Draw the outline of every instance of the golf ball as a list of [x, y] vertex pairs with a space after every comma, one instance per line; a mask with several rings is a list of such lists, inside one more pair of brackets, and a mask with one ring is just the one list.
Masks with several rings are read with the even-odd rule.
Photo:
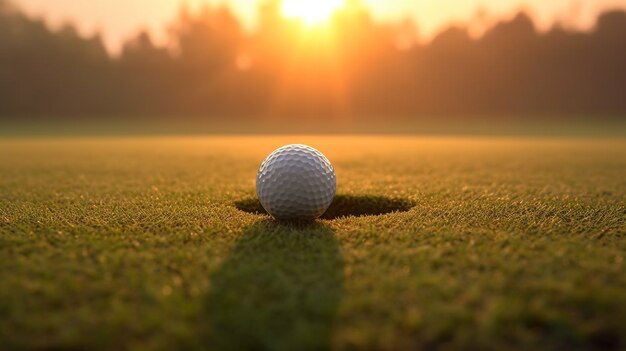
[[336, 175], [330, 162], [320, 151], [305, 145], [295, 144], [281, 147], [270, 154], [263, 162], [257, 175], [256, 184], [257, 195], [262, 205], [267, 212], [278, 220], [314, 220], [324, 214], [331, 204], [335, 196], [336, 190]]

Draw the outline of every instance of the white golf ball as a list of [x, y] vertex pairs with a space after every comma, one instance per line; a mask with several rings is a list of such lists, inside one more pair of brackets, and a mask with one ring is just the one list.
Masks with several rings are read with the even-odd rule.
[[330, 162], [320, 151], [305, 145], [295, 144], [281, 147], [270, 154], [263, 162], [257, 175], [256, 184], [257, 195], [262, 205], [267, 212], [278, 220], [314, 220], [324, 214], [331, 204], [336, 194], [336, 175]]

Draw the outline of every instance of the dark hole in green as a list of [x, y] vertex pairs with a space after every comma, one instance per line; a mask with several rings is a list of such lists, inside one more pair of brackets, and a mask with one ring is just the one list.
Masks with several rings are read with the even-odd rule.
[[[321, 218], [329, 220], [345, 217], [354, 217], [380, 215], [396, 212], [406, 212], [416, 205], [407, 199], [368, 195], [337, 195], [329, 208]], [[235, 207], [240, 210], [248, 213], [266, 215], [267, 213], [257, 198], [249, 198], [235, 202]]]

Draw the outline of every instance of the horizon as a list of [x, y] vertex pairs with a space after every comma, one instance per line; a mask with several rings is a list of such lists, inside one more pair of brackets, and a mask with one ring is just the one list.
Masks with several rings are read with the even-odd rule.
[[[359, 1], [377, 23], [411, 23], [415, 30], [415, 39], [420, 43], [426, 43], [451, 26], [466, 26], [473, 37], [478, 37], [495, 24], [512, 18], [520, 12], [527, 13], [533, 20], [539, 31], [546, 31], [558, 24], [570, 30], [587, 31], [592, 29], [599, 14], [606, 11], [626, 8], [626, 0], [563, 0], [551, 2], [511, 0], [503, 1], [481, 0], [468, 1], [448, 0], [435, 3], [417, 3], [406, 0], [399, 0], [392, 2], [384, 2], [376, 0]], [[181, 0], [171, 1], [163, 0], [165, 6], [151, 6], [147, 0], [119, 1], [100, 2], [97, 6], [87, 6], [82, 1], [66, 0], [52, 2], [40, 0], [11, 0], [7, 2], [31, 17], [41, 18], [50, 28], [57, 29], [68, 24], [74, 25], [82, 36], [100, 35], [109, 53], [116, 55], [120, 53], [124, 44], [139, 32], [147, 31], [158, 46], [167, 46], [171, 44], [171, 35], [167, 32], [184, 8], [195, 14], [205, 6], [215, 7], [224, 5], [231, 10], [249, 33], [255, 31], [259, 7], [265, 0]], [[344, 5], [350, 1], [336, 0]], [[284, 18], [290, 16], [283, 11]], [[129, 8], [133, 11], [123, 11]]]

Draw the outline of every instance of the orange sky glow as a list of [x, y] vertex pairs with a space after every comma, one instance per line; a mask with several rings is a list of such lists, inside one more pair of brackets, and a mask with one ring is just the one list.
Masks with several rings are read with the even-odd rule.
[[[626, 0], [447, 0], [428, 1], [416, 0], [360, 0], [368, 7], [375, 18], [381, 21], [395, 21], [409, 19], [415, 22], [419, 38], [426, 41], [443, 28], [452, 23], [470, 24], [473, 32], [479, 34], [482, 29], [499, 19], [509, 17], [521, 9], [525, 10], [534, 16], [538, 25], [542, 29], [548, 28], [556, 21], [570, 27], [586, 29], [593, 25], [596, 15], [603, 10], [614, 8], [626, 8]], [[249, 30], [254, 30], [256, 12], [261, 0], [68, 0], [12, 0], [29, 14], [46, 17], [54, 27], [67, 22], [76, 23], [83, 33], [101, 32], [108, 47], [114, 52], [120, 49], [120, 43], [141, 29], [148, 29], [159, 43], [167, 42], [166, 27], [175, 17], [182, 3], [194, 10], [205, 4], [227, 4], [237, 13]], [[321, 0], [285, 0], [284, 11], [286, 16], [299, 17], [310, 24], [321, 21], [344, 0], [325, 0], [325, 5], [312, 7], [307, 4]]]

